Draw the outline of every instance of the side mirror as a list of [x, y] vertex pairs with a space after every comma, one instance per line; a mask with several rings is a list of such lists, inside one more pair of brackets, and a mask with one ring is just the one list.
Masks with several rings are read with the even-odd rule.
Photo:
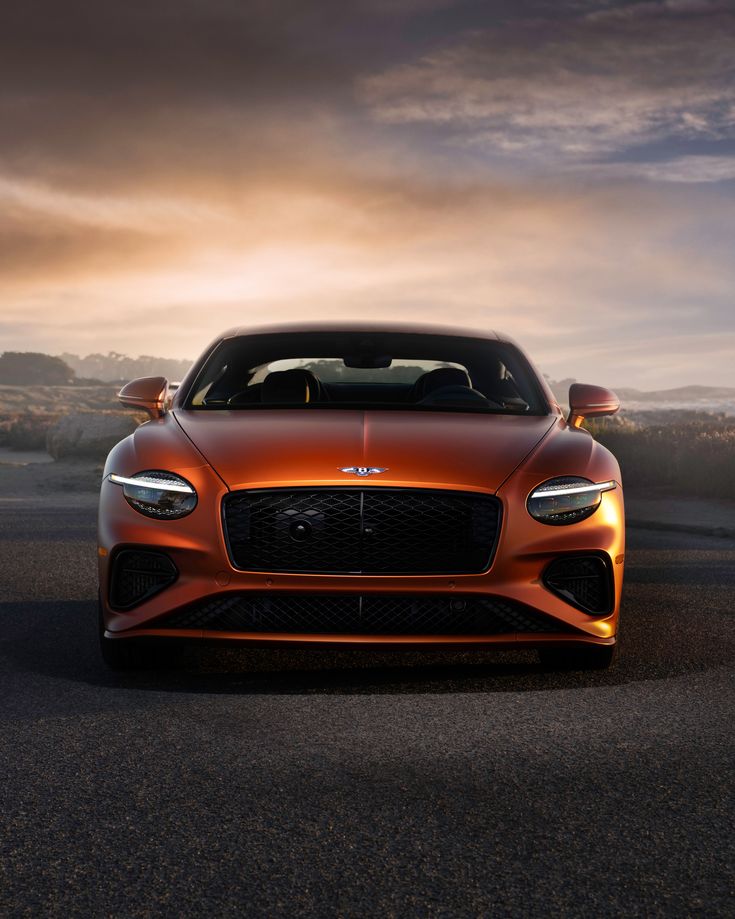
[[586, 384], [575, 383], [570, 386], [569, 395], [570, 414], [568, 420], [569, 425], [576, 428], [581, 426], [585, 418], [602, 416], [615, 414], [620, 409], [620, 401], [614, 392], [605, 388]]
[[165, 411], [168, 392], [168, 380], [163, 377], [147, 377], [134, 380], [126, 384], [118, 393], [118, 399], [124, 406], [145, 410], [154, 419], [163, 416]]

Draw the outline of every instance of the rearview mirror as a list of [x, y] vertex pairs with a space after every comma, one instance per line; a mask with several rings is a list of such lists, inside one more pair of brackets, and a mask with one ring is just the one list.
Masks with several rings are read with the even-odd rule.
[[343, 358], [344, 365], [348, 368], [365, 369], [377, 369], [390, 367], [392, 363], [392, 357], [387, 355], [380, 355], [368, 353], [354, 355], [348, 355]]
[[134, 380], [126, 384], [118, 393], [118, 399], [124, 406], [145, 410], [154, 419], [163, 416], [165, 411], [168, 392], [168, 380], [163, 377], [147, 377]]
[[620, 409], [620, 401], [614, 392], [605, 388], [592, 385], [575, 383], [570, 386], [569, 395], [570, 412], [568, 422], [573, 427], [580, 428], [585, 418], [603, 416], [615, 414]]

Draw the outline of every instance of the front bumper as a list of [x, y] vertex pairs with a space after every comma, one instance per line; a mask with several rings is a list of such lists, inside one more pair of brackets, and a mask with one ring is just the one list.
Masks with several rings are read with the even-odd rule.
[[[497, 494], [503, 505], [501, 528], [491, 568], [480, 574], [432, 575], [393, 575], [307, 574], [238, 571], [230, 562], [222, 528], [220, 510], [226, 487], [204, 466], [193, 481], [200, 500], [194, 513], [180, 520], [161, 521], [145, 518], [129, 507], [119, 487], [105, 480], [101, 492], [98, 545], [100, 585], [105, 634], [109, 638], [160, 636], [265, 644], [416, 646], [579, 644], [613, 644], [616, 636], [624, 567], [624, 511], [621, 487], [605, 493], [597, 511], [588, 519], [566, 527], [549, 527], [534, 520], [527, 514], [525, 484], [512, 484]], [[247, 631], [193, 626], [172, 628], [172, 618], [207, 601], [240, 596], [280, 596], [284, 595], [402, 597], [491, 598], [526, 609], [553, 623], [553, 630], [543, 632], [524, 630], [522, 619], [517, 629], [498, 633], [381, 633], [359, 634], [352, 631]], [[169, 557], [179, 573], [174, 583], [130, 610], [113, 609], [109, 600], [111, 558], [122, 549], [140, 547], [155, 550]], [[593, 553], [605, 559], [611, 578], [610, 612], [592, 616], [553, 592], [544, 582], [544, 571], [555, 558]]]

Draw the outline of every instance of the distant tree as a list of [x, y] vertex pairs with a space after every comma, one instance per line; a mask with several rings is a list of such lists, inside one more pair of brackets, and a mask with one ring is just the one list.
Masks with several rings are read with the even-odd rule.
[[567, 404], [569, 387], [577, 380], [573, 378], [566, 378], [558, 381], [551, 379], [547, 374], [543, 374], [556, 399], [563, 404]]
[[170, 359], [146, 355], [134, 358], [112, 351], [106, 354], [96, 353], [81, 357], [75, 354], [63, 353], [60, 356], [75, 372], [78, 377], [96, 379], [104, 381], [128, 381], [137, 377], [162, 375], [173, 381], [181, 380], [191, 365], [191, 361]]
[[41, 353], [27, 352], [4, 352], [0, 357], [0, 384], [11, 385], [30, 385], [34, 384], [49, 385], [67, 385], [72, 383], [75, 375], [73, 370], [60, 358]]

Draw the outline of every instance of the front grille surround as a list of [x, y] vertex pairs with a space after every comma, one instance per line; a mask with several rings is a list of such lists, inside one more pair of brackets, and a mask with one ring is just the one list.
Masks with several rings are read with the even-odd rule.
[[494, 495], [446, 489], [341, 486], [253, 489], [231, 492], [222, 501], [222, 519], [226, 546], [233, 566], [239, 570], [293, 573], [380, 575], [472, 574], [484, 572], [492, 565], [501, 525], [501, 503]]
[[321, 594], [290, 592], [230, 592], [209, 597], [157, 620], [155, 627], [226, 632], [320, 635], [336, 634], [369, 636], [410, 635], [510, 635], [521, 633], [555, 634], [574, 631], [571, 627], [540, 612], [506, 598], [482, 595], [342, 593]]

